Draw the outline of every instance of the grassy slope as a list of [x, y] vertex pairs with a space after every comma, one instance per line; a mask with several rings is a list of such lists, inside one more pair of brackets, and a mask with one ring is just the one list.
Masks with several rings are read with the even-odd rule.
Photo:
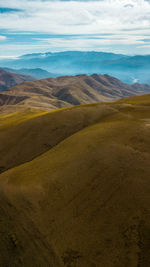
[[114, 112], [117, 110], [105, 105], [91, 105], [91, 107], [86, 106], [66, 109], [62, 109], [57, 111], [49, 112], [45, 112], [34, 110], [28, 110], [12, 113], [14, 114], [5, 114], [5, 113], [0, 116], [0, 156], [1, 154], [0, 163], [0, 168], [1, 172], [7, 169], [31, 160], [37, 156], [45, 152], [70, 135], [71, 135], [85, 127]]
[[[62, 123], [66, 124], [65, 133], [62, 139], [45, 152], [41, 149], [41, 155], [36, 158], [35, 148], [31, 141], [29, 135], [25, 143], [20, 142], [20, 134], [16, 137], [18, 141], [18, 147], [21, 145], [29, 147], [32, 152], [35, 159], [3, 173], [0, 177], [1, 198], [0, 205], [1, 218], [0, 223], [0, 247], [2, 248], [0, 260], [0, 266], [52, 266], [83, 267], [102, 266], [107, 267], [142, 266], [146, 267], [150, 266], [150, 228], [149, 224], [150, 218], [150, 184], [149, 180], [150, 174], [150, 117], [150, 96], [142, 96], [124, 100], [113, 104], [84, 106], [43, 114], [33, 114], [29, 116], [20, 118], [20, 122], [15, 121], [17, 114], [8, 119], [10, 126], [10, 119], [15, 125], [11, 127], [3, 124], [3, 132], [7, 128], [8, 132], [14, 127], [18, 131], [18, 127], [27, 133], [25, 126], [29, 122], [31, 132], [36, 129], [41, 137], [36, 140], [38, 147], [42, 147], [44, 135], [42, 129], [47, 129], [48, 122], [52, 124], [52, 117], [55, 122], [55, 126], [60, 127], [60, 132], [55, 129], [55, 134], [51, 136], [52, 132], [50, 128], [46, 130], [49, 140], [58, 138], [62, 132]], [[18, 158], [14, 165], [20, 165]], [[38, 129], [40, 119], [42, 124]], [[96, 114], [97, 120], [93, 119]], [[13, 148], [17, 149], [12, 142]], [[30, 125], [34, 125], [33, 130]], [[37, 138], [35, 134], [33, 140]]]

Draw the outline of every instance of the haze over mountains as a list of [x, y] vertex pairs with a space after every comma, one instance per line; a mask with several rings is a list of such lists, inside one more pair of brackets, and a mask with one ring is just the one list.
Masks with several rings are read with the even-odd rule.
[[[39, 68], [27, 69], [25, 65], [23, 69], [0, 69], [3, 92], [0, 93], [0, 216], [0, 266], [19, 267], [39, 266], [64, 267], [149, 267], [150, 263], [149, 225], [150, 217], [150, 200], [149, 196], [150, 188], [150, 94], [150, 85], [137, 83], [127, 84], [112, 76], [96, 74], [88, 75], [65, 76], [31, 81], [51, 74]], [[44, 56], [40, 54], [32, 55], [27, 55], [18, 59], [28, 63], [36, 58], [38, 62], [45, 58], [49, 59], [52, 55], [48, 53]], [[112, 62], [121, 61], [121, 55], [111, 54]], [[65, 57], [62, 52], [61, 68]], [[35, 77], [20, 75], [25, 73]], [[19, 74], [15, 74], [16, 70]]]
[[14, 86], [24, 82], [25, 81], [33, 81], [36, 79], [32, 77], [28, 75], [29, 76], [25, 75], [19, 75], [15, 73], [9, 71], [3, 70], [5, 69], [0, 68], [0, 91], [4, 91]]
[[[0, 60], [0, 67], [7, 67], [17, 69], [28, 68], [32, 69], [41, 68], [51, 73], [52, 77], [67, 75], [86, 74], [90, 75], [94, 73], [104, 74], [106, 73], [116, 77], [124, 82], [128, 83], [132, 83], [136, 81], [140, 83], [150, 83], [149, 73], [150, 65], [150, 55], [140, 56], [129, 56], [118, 54], [99, 52], [91, 52], [65, 51], [67, 52], [47, 53], [39, 53], [20, 56], [18, 59], [4, 60]], [[46, 78], [45, 76], [41, 78]]]
[[[16, 60], [4, 61], [0, 63], [6, 69], [0, 69], [0, 203], [0, 266], [19, 267], [39, 266], [46, 267], [126, 267], [150, 267], [149, 227], [150, 215], [150, 202], [149, 198], [150, 186], [149, 178], [150, 174], [150, 106], [149, 63], [149, 57], [131, 57], [107, 53], [86, 52], [64, 52], [62, 53], [53, 53], [25, 55]], [[107, 74], [93, 74], [94, 71], [104, 73], [112, 73], [119, 76], [121, 80]], [[67, 73], [71, 76], [56, 77]], [[139, 84], [137, 80], [148, 82]], [[71, 75], [83, 72], [88, 74]]]
[[0, 0], [0, 267], [150, 267], [150, 0]]
[[27, 68], [29, 69], [24, 68], [22, 69], [17, 69], [5, 68], [5, 70], [11, 72], [16, 73], [22, 75], [26, 75], [34, 77], [34, 79], [40, 80], [41, 79], [53, 77], [54, 78], [58, 76], [59, 76], [61, 75], [51, 73], [43, 69], [40, 68], [32, 69]]
[[108, 75], [102, 75], [94, 74], [90, 76], [86, 75], [69, 76], [65, 76], [56, 78], [52, 78], [31, 82], [25, 82], [10, 89], [10, 90], [0, 93], [0, 105], [5, 107], [9, 105], [14, 106], [14, 108], [22, 106], [27, 106], [50, 110], [58, 108], [67, 107], [73, 105], [87, 104], [99, 102], [109, 102], [121, 98], [135, 95], [144, 94], [150, 92], [150, 85], [143, 84], [134, 84], [130, 85], [123, 83], [119, 80], [115, 78]]

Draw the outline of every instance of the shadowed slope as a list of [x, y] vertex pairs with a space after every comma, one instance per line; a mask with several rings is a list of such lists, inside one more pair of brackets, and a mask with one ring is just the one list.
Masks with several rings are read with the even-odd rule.
[[19, 84], [23, 83], [25, 81], [34, 81], [35, 79], [33, 77], [25, 75], [18, 74], [7, 71], [1, 68], [0, 69], [0, 91], [4, 91], [7, 90], [12, 87]]
[[124, 97], [146, 93], [150, 92], [150, 85], [137, 85], [139, 84], [130, 85], [123, 83], [117, 79], [113, 77], [106, 75], [102, 75], [94, 74], [91, 76], [83, 75], [59, 77], [55, 79], [53, 78], [31, 82], [26, 82], [20, 85], [15, 87], [8, 91], [0, 94], [0, 106], [11, 105], [22, 105], [29, 106], [46, 109], [50, 110], [62, 107], [67, 107], [73, 105], [85, 104], [110, 101], [118, 99]]
[[42, 112], [35, 110], [29, 109], [14, 113], [10, 114], [4, 114], [6, 113], [0, 115], [0, 152], [1, 156], [0, 161], [0, 172], [2, 172], [9, 168], [11, 168], [15, 166], [30, 160], [48, 150], [69, 136], [80, 130], [85, 127], [98, 121], [106, 116], [115, 112], [115, 109], [105, 105], [94, 105], [87, 107], [85, 106], [60, 110], [52, 112]]
[[[130, 99], [106, 105], [91, 105], [68, 109], [52, 113], [42, 114], [43, 118], [49, 116], [48, 122], [51, 116], [58, 115], [62, 118], [68, 118], [64, 112], [68, 112], [76, 120], [82, 116], [83, 109], [88, 119], [102, 109], [106, 109], [107, 115], [103, 112], [103, 116], [97, 118], [96, 123], [91, 119], [92, 125], [80, 128], [75, 132], [70, 134], [70, 125], [68, 122], [65, 131], [69, 133], [55, 146], [31, 161], [7, 171], [0, 175], [0, 205], [2, 217], [0, 221], [1, 236], [0, 245], [3, 249], [0, 256], [0, 262], [2, 266], [43, 266], [90, 267], [94, 266], [111, 267], [134, 267], [139, 266], [150, 267], [150, 252], [149, 238], [150, 228], [149, 224], [150, 218], [150, 199], [149, 195], [150, 189], [150, 116], [150, 105], [150, 95], [140, 97], [130, 98], [134, 104], [129, 103]], [[38, 116], [34, 114], [31, 123], [36, 125]], [[24, 123], [24, 119], [21, 114], [20, 120]], [[30, 119], [25, 118], [25, 122], [32, 119], [30, 114]], [[17, 127], [17, 119], [14, 126]], [[57, 121], [59, 127], [61, 121]], [[42, 127], [46, 127], [46, 122]], [[37, 132], [41, 132], [41, 127]], [[108, 108], [112, 109], [111, 113]], [[59, 133], [55, 130], [56, 135]]]

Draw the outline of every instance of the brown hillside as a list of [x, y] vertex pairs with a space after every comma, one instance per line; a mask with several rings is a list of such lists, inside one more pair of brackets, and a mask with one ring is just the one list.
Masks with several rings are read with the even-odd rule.
[[98, 102], [108, 102], [124, 97], [135, 95], [142, 94], [150, 92], [150, 85], [128, 85], [123, 83], [117, 79], [113, 77], [106, 75], [102, 75], [94, 74], [91, 76], [84, 75], [70, 76], [60, 77], [55, 79], [53, 78], [31, 82], [26, 82], [22, 84], [17, 86], [6, 92], [0, 94], [0, 105], [16, 105], [16, 102], [19, 106], [21, 105], [30, 106], [49, 110], [72, 105], [86, 104]]
[[33, 77], [29, 76], [16, 74], [11, 72], [9, 72], [1, 68], [0, 69], [0, 91], [4, 91], [9, 89], [10, 88], [22, 83], [26, 81], [31, 81], [36, 80]]

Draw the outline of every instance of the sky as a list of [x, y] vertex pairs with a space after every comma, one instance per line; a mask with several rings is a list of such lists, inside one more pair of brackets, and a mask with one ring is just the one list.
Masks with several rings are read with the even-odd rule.
[[119, 53], [132, 55], [139, 54], [150, 54], [150, 0], [81, 0], [33, 0], [0, 0], [0, 58], [7, 57], [16, 57], [23, 54], [42, 52], [48, 52], [76, 50], [85, 51], [101, 51]]

